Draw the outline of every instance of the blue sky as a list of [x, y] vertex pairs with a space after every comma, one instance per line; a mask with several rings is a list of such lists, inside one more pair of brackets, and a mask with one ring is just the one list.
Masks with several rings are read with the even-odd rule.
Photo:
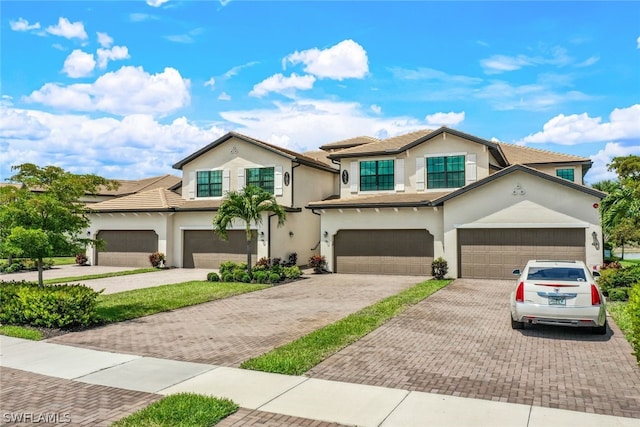
[[109, 1], [1, 1], [0, 6], [1, 44], [0, 181], [11, 176], [11, 165], [22, 163], [54, 164], [77, 173], [95, 173], [111, 178], [134, 179], [176, 172], [171, 165], [232, 129], [303, 153], [326, 143], [361, 135], [383, 138], [415, 130], [445, 125], [476, 136], [592, 158], [594, 166], [587, 176], [588, 183], [614, 176], [605, 169], [612, 156], [640, 154], [640, 2], [526, 2], [256, 1], [189, 1], [167, 0]]

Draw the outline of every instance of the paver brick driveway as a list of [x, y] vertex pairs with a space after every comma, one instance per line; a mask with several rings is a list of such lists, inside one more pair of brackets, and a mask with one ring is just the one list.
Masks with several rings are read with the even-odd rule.
[[509, 320], [509, 297], [513, 283], [508, 281], [458, 279], [450, 285], [312, 369], [308, 375], [318, 378], [501, 401], [611, 415], [640, 418], [640, 372], [630, 346], [617, 326], [610, 320], [611, 331], [605, 336], [593, 335], [587, 330], [531, 326], [522, 331], [511, 330]]
[[242, 362], [291, 341], [384, 298], [426, 279], [422, 277], [400, 276], [367, 276], [332, 274], [328, 275], [311, 276], [307, 279], [255, 292], [93, 329], [64, 335], [48, 340], [61, 344], [77, 345], [97, 349], [179, 360], [228, 366], [237, 366]]

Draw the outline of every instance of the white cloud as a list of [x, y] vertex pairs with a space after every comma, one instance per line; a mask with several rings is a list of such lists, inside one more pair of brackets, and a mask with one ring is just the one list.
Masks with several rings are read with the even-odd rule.
[[491, 104], [494, 109], [503, 111], [508, 110], [543, 111], [567, 102], [585, 101], [591, 99], [591, 97], [579, 91], [574, 91], [558, 92], [549, 87], [548, 82], [544, 83], [538, 83], [515, 86], [505, 81], [494, 81], [489, 84], [467, 95], [475, 98], [486, 100]]
[[429, 126], [455, 126], [459, 124], [464, 121], [465, 117], [465, 112], [463, 111], [459, 113], [452, 112], [446, 113], [441, 112], [425, 116], [425, 120]]
[[552, 143], [564, 145], [572, 145], [584, 143], [626, 140], [640, 138], [640, 103], [627, 108], [614, 109], [609, 118], [609, 122], [602, 122], [602, 117], [591, 117], [584, 113], [565, 116], [561, 114], [551, 119], [543, 126], [543, 130], [522, 139], [519, 143]]
[[159, 7], [164, 4], [168, 2], [170, 0], [146, 0], [147, 5], [154, 7]]
[[612, 180], [617, 178], [615, 172], [609, 171], [607, 165], [611, 163], [613, 157], [621, 156], [625, 156], [633, 154], [638, 155], [640, 154], [640, 144], [634, 145], [626, 145], [616, 142], [608, 142], [605, 147], [590, 157], [593, 163], [591, 168], [585, 178], [586, 181], [592, 184], [604, 180]]
[[640, 36], [639, 36], [636, 41], [637, 43], [637, 49], [640, 49]]
[[576, 64], [576, 67], [587, 67], [599, 62], [600, 58], [599, 56], [594, 56], [590, 57], [584, 61], [578, 64]]
[[370, 109], [376, 114], [381, 114], [382, 110], [381, 106], [374, 104], [370, 106]]
[[259, 62], [256, 61], [252, 61], [238, 66], [236, 66], [227, 71], [224, 75], [225, 78], [230, 78], [238, 74], [242, 69], [250, 67], [258, 64]]
[[[107, 118], [94, 119], [81, 115], [61, 115], [32, 110], [5, 109], [0, 111], [0, 145], [7, 149], [0, 150], [0, 169], [4, 174], [14, 164], [28, 162], [43, 165], [54, 164], [77, 173], [95, 173], [112, 178], [133, 179], [168, 173], [180, 174], [171, 165], [224, 134], [226, 130], [216, 126], [195, 124], [182, 117], [164, 125], [148, 115], [130, 115], [121, 119]], [[8, 177], [0, 175], [0, 181]]]
[[53, 83], [47, 83], [24, 100], [31, 102], [35, 102], [64, 111], [99, 111], [122, 116], [141, 113], [155, 115], [164, 115], [176, 111], [190, 103], [190, 80], [182, 78], [179, 72], [172, 68], [165, 68], [163, 72], [151, 75], [139, 67], [124, 66], [117, 71], [104, 74], [91, 84], [76, 84], [65, 86]]
[[283, 59], [283, 67], [287, 63], [296, 64], [301, 63], [305, 65], [304, 71], [320, 78], [326, 78], [340, 80], [347, 78], [364, 78], [368, 72], [368, 59], [367, 54], [363, 47], [352, 40], [345, 40], [332, 47], [322, 50], [315, 48], [299, 52], [297, 51], [289, 55]]
[[204, 83], [205, 88], [206, 87], [209, 86], [212, 90], [215, 86], [215, 82], [216, 82], [214, 77], [212, 77]]
[[98, 43], [104, 48], [110, 48], [113, 43], [113, 38], [108, 35], [107, 33], [97, 32]]
[[75, 78], [85, 77], [91, 74], [95, 68], [96, 62], [93, 55], [76, 49], [64, 60], [63, 72], [70, 77]]
[[223, 92], [218, 96], [218, 100], [224, 101], [228, 101], [231, 100], [231, 96], [226, 93], [227, 92]]
[[109, 61], [126, 59], [130, 57], [126, 46], [114, 46], [111, 48], [97, 48], [98, 68], [105, 69]]
[[10, 21], [10, 28], [14, 31], [27, 31], [39, 29], [41, 27], [39, 22], [33, 23], [35, 24], [30, 24], [27, 20], [21, 17], [16, 21]]
[[63, 37], [69, 39], [77, 38], [83, 40], [87, 40], [88, 36], [85, 30], [82, 22], [76, 22], [72, 23], [66, 18], [60, 17], [57, 25], [47, 27], [46, 31], [50, 34]]
[[566, 49], [557, 46], [549, 49], [540, 48], [542, 54], [534, 56], [525, 55], [521, 54], [513, 56], [501, 55], [494, 55], [488, 58], [481, 60], [480, 63], [486, 74], [498, 74], [506, 72], [518, 70], [526, 66], [553, 65], [562, 67], [573, 62], [573, 58], [568, 55]]
[[157, 16], [143, 13], [133, 13], [129, 14], [129, 20], [132, 22], [141, 22], [153, 20], [157, 20], [159, 19]]
[[309, 75], [299, 76], [294, 73], [289, 77], [285, 77], [283, 74], [278, 73], [255, 85], [249, 94], [250, 96], [261, 97], [266, 95], [271, 92], [286, 94], [294, 92], [296, 90], [307, 90], [312, 88], [315, 81], [315, 77]]

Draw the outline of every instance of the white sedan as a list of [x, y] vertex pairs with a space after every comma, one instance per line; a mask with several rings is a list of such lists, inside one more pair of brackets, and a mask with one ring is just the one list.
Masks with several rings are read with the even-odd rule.
[[514, 269], [514, 274], [519, 275], [515, 289], [511, 295], [511, 324], [513, 329], [523, 329], [524, 323], [579, 327], [591, 327], [594, 332], [600, 334], [606, 334], [607, 326], [605, 300], [595, 281], [594, 276], [582, 261], [543, 261], [529, 260], [522, 271]]

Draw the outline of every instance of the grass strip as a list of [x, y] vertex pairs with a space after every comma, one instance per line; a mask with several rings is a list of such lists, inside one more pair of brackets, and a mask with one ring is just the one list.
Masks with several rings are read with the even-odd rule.
[[248, 360], [241, 364], [241, 368], [281, 374], [300, 375], [307, 371], [338, 351], [363, 337], [397, 315], [431, 295], [451, 282], [451, 280], [428, 280], [418, 284], [395, 295], [382, 300], [342, 319], [262, 355]]
[[607, 310], [615, 322], [622, 331], [629, 342], [631, 342], [631, 316], [627, 309], [628, 302], [616, 301], [607, 301], [607, 305], [606, 303]]
[[212, 426], [238, 410], [238, 405], [230, 400], [189, 393], [181, 393], [163, 398], [142, 409], [110, 425], [114, 427], [146, 427], [150, 426], [159, 427], [207, 427]]
[[268, 285], [198, 281], [190, 281], [181, 283], [140, 289], [99, 296], [96, 309], [99, 321], [104, 322], [117, 322], [136, 318], [224, 298], [248, 292], [264, 289]]
[[80, 276], [65, 277], [61, 278], [49, 279], [43, 280], [44, 284], [53, 284], [66, 283], [90, 280], [113, 277], [123, 276], [146, 273], [157, 272], [162, 270], [154, 268], [146, 268], [142, 269], [128, 270], [123, 271], [107, 273], [95, 274]]
[[12, 337], [32, 340], [37, 341], [42, 340], [44, 337], [40, 331], [26, 327], [10, 325], [0, 325], [0, 335], [3, 335]]

